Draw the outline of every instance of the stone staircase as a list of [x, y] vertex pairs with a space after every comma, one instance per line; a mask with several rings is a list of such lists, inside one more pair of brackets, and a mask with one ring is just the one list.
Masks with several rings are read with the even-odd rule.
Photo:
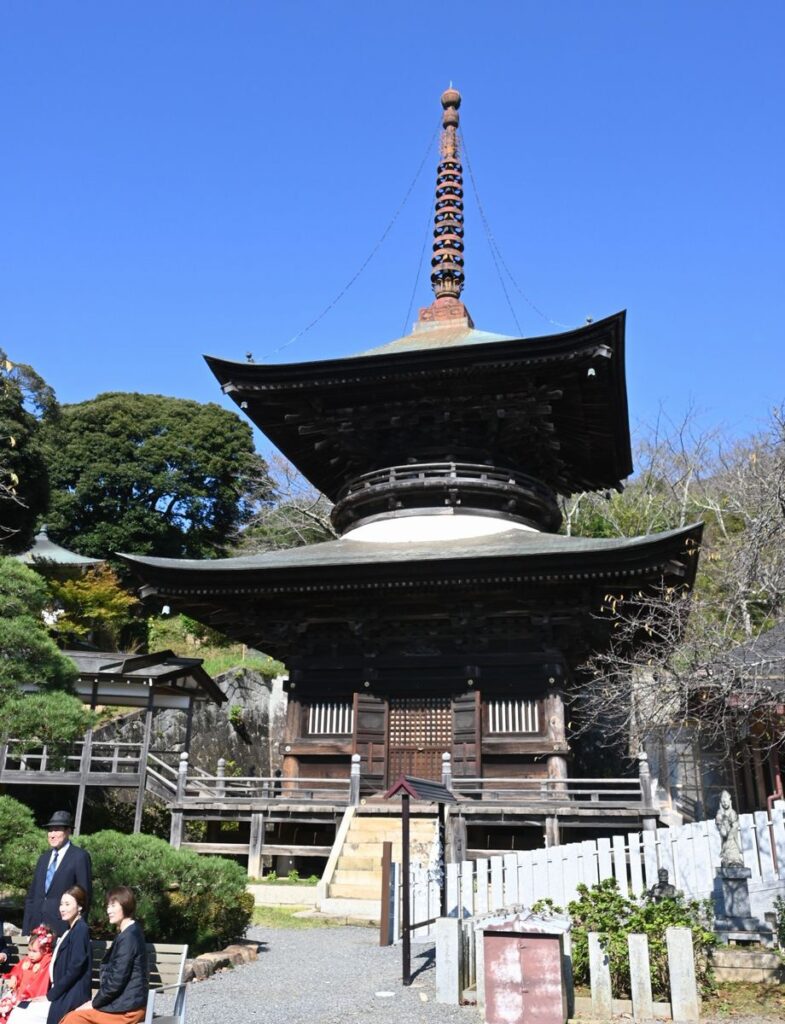
[[[363, 810], [356, 813], [352, 820], [327, 889], [327, 898], [322, 901], [320, 909], [324, 912], [341, 915], [351, 919], [379, 920], [382, 872], [382, 844], [387, 841], [392, 842], [392, 860], [401, 862], [401, 814], [369, 813]], [[414, 816], [410, 817], [410, 846], [412, 863], [428, 864], [436, 837], [437, 821], [435, 816]]]

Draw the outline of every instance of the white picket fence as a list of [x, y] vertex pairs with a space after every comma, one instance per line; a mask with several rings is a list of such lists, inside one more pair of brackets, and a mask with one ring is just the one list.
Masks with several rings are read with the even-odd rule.
[[[674, 828], [664, 828], [491, 857], [447, 865], [447, 916], [466, 918], [519, 906], [529, 907], [546, 897], [562, 908], [577, 897], [578, 884], [593, 885], [604, 879], [615, 878], [623, 894], [638, 897], [657, 882], [658, 869], [668, 868], [670, 882], [691, 899], [709, 898], [714, 890], [716, 869], [720, 862], [720, 838], [713, 819]], [[785, 882], [785, 802], [776, 803], [770, 816], [764, 811], [740, 815], [740, 835], [745, 864], [751, 871], [750, 887]], [[412, 871], [411, 921], [415, 923], [439, 917], [439, 873], [435, 868]], [[425, 939], [431, 934], [429, 926], [414, 930], [412, 938]]]

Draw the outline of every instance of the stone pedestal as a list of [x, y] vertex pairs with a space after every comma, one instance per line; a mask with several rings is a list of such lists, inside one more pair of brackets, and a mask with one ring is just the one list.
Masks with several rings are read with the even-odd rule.
[[721, 943], [735, 942], [758, 942], [768, 945], [773, 945], [774, 937], [772, 928], [751, 915], [749, 897], [748, 881], [751, 876], [751, 870], [741, 865], [727, 865], [717, 868], [716, 877], [721, 882], [723, 910], [715, 919], [715, 931]]

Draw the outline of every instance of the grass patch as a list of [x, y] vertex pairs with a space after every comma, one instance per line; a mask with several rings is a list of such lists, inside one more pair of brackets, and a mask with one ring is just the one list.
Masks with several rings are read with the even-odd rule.
[[264, 927], [282, 929], [305, 929], [334, 926], [336, 922], [321, 918], [300, 918], [294, 916], [296, 912], [311, 909], [303, 906], [269, 907], [256, 906], [253, 912], [252, 924]]
[[261, 675], [272, 676], [279, 674], [284, 668], [282, 664], [267, 656], [251, 653], [244, 653], [240, 644], [224, 648], [201, 647], [197, 656], [204, 658], [203, 667], [212, 677], [235, 668], [246, 668], [258, 671]]
[[249, 884], [254, 884], [292, 886], [316, 886], [320, 880], [318, 876], [314, 875], [305, 878], [284, 876], [280, 877], [273, 875], [267, 875], [260, 878], [249, 878]]
[[715, 993], [702, 1003], [702, 1016], [726, 1017], [749, 1016], [761, 1021], [785, 1021], [785, 987], [777, 983], [729, 983], [719, 982]]

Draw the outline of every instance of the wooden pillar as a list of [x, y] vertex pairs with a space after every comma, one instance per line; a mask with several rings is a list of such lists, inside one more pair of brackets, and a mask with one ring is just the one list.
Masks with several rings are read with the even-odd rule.
[[768, 794], [768, 789], [765, 781], [762, 761], [757, 744], [753, 744], [751, 748], [756, 794], [756, 800], [753, 810], [761, 809], [766, 807], [766, 801]]
[[73, 835], [79, 836], [81, 829], [87, 783], [91, 764], [93, 730], [91, 726], [84, 734], [82, 754], [80, 760], [80, 775], [76, 809], [75, 814]]
[[747, 810], [751, 812], [756, 809], [756, 805], [752, 773], [753, 771], [751, 764], [750, 748], [748, 744], [743, 747], [742, 752], [743, 760], [741, 769], [745, 795], [747, 803]]
[[[548, 778], [557, 780], [566, 779], [568, 775], [568, 764], [566, 755], [568, 748], [566, 730], [564, 703], [563, 698], [560, 692], [552, 690], [545, 699], [544, 704], [547, 727], [547, 737], [553, 749], [553, 753], [548, 755], [547, 762]], [[549, 786], [549, 792], [553, 793], [563, 790], [567, 786]]]
[[[83, 741], [83, 747], [80, 762], [80, 778], [74, 822], [74, 835], [79, 836], [81, 828], [87, 784], [90, 770], [92, 751], [93, 728], [91, 727], [86, 731]], [[97, 703], [97, 680], [93, 679], [90, 708], [94, 711]]]
[[189, 701], [186, 719], [186, 728], [183, 749], [186, 752], [190, 753], [190, 744], [192, 736], [194, 711], [194, 700], [192, 696]]
[[137, 795], [133, 831], [135, 835], [141, 832], [143, 810], [146, 786], [147, 764], [152, 730], [154, 693], [151, 679], [149, 686], [148, 704], [145, 713], [144, 731], [139, 760], [139, 784]]
[[265, 829], [264, 814], [260, 812], [252, 812], [250, 821], [249, 844], [249, 851], [247, 873], [250, 878], [261, 878], [263, 871], [262, 861], [263, 856]]
[[402, 878], [402, 899], [401, 916], [402, 938], [402, 982], [405, 987], [411, 985], [411, 951], [410, 886], [411, 882], [410, 861], [410, 796], [405, 791], [402, 795], [402, 813], [401, 817], [402, 827], [401, 848], [402, 862], [401, 866]]
[[188, 762], [188, 754], [184, 752], [180, 754], [175, 801], [171, 814], [170, 837], [170, 845], [174, 848], [179, 849], [182, 843], [184, 831], [184, 823], [183, 806], [186, 790]]
[[[299, 774], [299, 762], [296, 756], [290, 753], [295, 740], [299, 737], [300, 731], [301, 705], [300, 700], [290, 694], [288, 699], [287, 716], [284, 737], [282, 768], [282, 776], [284, 780], [297, 778]], [[295, 787], [287, 787], [285, 781], [281, 791], [286, 792]]]

